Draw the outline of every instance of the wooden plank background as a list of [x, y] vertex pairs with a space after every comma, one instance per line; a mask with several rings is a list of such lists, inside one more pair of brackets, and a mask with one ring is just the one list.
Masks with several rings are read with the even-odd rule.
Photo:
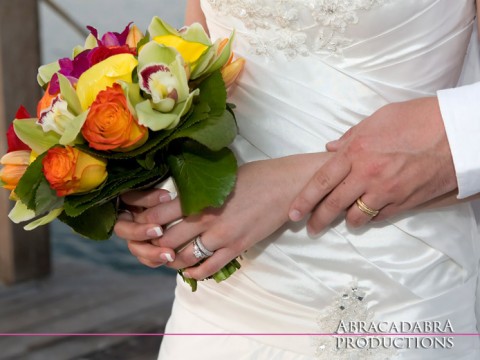
[[[40, 89], [36, 82], [37, 70], [40, 62], [39, 54], [38, 12], [36, 0], [0, 0], [0, 145], [0, 150], [2, 154], [6, 152], [6, 143], [4, 135], [19, 106], [23, 104], [33, 115], [36, 111], [35, 106], [41, 95]], [[34, 278], [42, 278], [50, 273], [50, 255], [48, 227], [43, 227], [31, 232], [24, 232], [21, 226], [14, 225], [6, 216], [13, 204], [8, 198], [8, 191], [0, 189], [0, 280], [7, 284], [11, 284]]]
[[[43, 280], [35, 280], [12, 287], [0, 286], [0, 333], [33, 333], [37, 334], [72, 333], [162, 333], [169, 315], [173, 299], [175, 280], [174, 274], [160, 270], [152, 275], [134, 275], [113, 270], [109, 267], [65, 257], [55, 261], [52, 276]], [[113, 336], [97, 337], [55, 336], [42, 337], [38, 336], [27, 336], [23, 337], [0, 337], [0, 360], [36, 360], [99, 359], [106, 360], [155, 359], [162, 337], [117, 337]], [[111, 349], [115, 347], [126, 348], [131, 341], [137, 343], [129, 345], [134, 349], [135, 356], [115, 352]]]

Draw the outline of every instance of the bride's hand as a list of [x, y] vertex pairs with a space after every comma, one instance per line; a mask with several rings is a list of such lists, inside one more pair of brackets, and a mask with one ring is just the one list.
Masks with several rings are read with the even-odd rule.
[[[184, 269], [184, 276], [196, 279], [203, 279], [213, 274], [254, 244], [264, 239], [288, 221], [288, 209], [295, 196], [330, 155], [325, 153], [295, 155], [277, 159], [258, 161], [246, 164], [239, 168], [237, 183], [234, 190], [222, 207], [216, 209], [210, 208], [200, 214], [187, 217], [164, 232], [163, 236], [151, 241], [164, 251], [174, 248], [178, 251], [173, 262], [168, 263], [168, 266], [178, 269]], [[179, 202], [177, 198], [169, 203], [159, 204], [135, 215], [135, 222], [154, 224], [166, 224], [166, 218], [171, 218], [172, 208], [180, 209]], [[158, 259], [160, 251], [145, 243], [138, 241], [129, 241], [129, 250], [144, 263], [151, 264], [159, 263]], [[192, 240], [199, 235], [206, 248], [215, 253], [197, 266], [199, 260], [194, 257]], [[135, 231], [139, 231], [136, 240], [144, 240], [145, 227], [133, 224], [130, 228], [117, 226], [115, 230], [119, 236], [131, 239]], [[138, 200], [136, 205], [146, 207], [153, 205], [158, 196], [151, 196], [148, 204]]]
[[[181, 219], [182, 215], [180, 204], [178, 201], [172, 201], [177, 195], [162, 189], [156, 189], [145, 191], [131, 191], [122, 195], [121, 199], [123, 204], [128, 208], [128, 211], [121, 211], [114, 229], [117, 236], [126, 240], [130, 251], [144, 265], [154, 268], [165, 264], [165, 263], [174, 261], [175, 253], [174, 249], [158, 246], [155, 240], [163, 235], [163, 229], [165, 225]], [[158, 214], [155, 214], [155, 218], [151, 222], [148, 214], [143, 214], [147, 208], [158, 207]]]

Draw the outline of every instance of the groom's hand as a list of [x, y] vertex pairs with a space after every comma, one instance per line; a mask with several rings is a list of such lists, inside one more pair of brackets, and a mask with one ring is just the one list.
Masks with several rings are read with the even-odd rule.
[[[413, 208], [456, 189], [457, 185], [453, 162], [437, 99], [430, 97], [399, 103], [394, 103], [383, 107], [357, 125], [353, 127], [339, 139], [327, 145], [327, 150], [335, 153], [311, 179], [293, 202], [289, 212], [291, 220], [297, 221], [312, 211], [308, 224], [309, 232], [316, 235], [345, 211], [347, 223], [351, 226], [358, 227], [373, 219], [374, 211], [379, 210], [376, 220], [382, 220], [400, 212]], [[355, 202], [360, 198], [364, 204]]]

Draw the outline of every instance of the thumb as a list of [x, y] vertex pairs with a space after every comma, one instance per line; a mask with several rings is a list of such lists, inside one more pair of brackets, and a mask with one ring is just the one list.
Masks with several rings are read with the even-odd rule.
[[341, 147], [343, 147], [346, 142], [352, 135], [353, 129], [355, 127], [352, 127], [343, 134], [339, 139], [331, 141], [326, 144], [326, 150], [330, 152], [334, 152], [338, 151]]
[[340, 143], [341, 143], [341, 139], [338, 139], [327, 143], [326, 146], [326, 150], [329, 152], [334, 152], [338, 151], [341, 146]]

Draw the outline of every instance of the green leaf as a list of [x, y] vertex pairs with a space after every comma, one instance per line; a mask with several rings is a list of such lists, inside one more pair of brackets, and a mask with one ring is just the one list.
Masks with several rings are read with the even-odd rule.
[[213, 151], [217, 151], [231, 144], [237, 133], [237, 128], [235, 119], [231, 110], [226, 104], [226, 100], [227, 96], [224, 83], [220, 73], [218, 70], [200, 84], [200, 94], [197, 101], [194, 105], [192, 114], [179, 126], [179, 130], [170, 137], [169, 141], [181, 138], [190, 138], [202, 144]]
[[44, 132], [41, 126], [37, 124], [37, 119], [34, 118], [30, 119], [14, 119], [14, 130], [17, 136], [35, 152], [38, 154], [42, 154], [43, 153], [53, 146], [59, 144], [60, 139], [60, 135], [52, 131]]
[[65, 198], [56, 196], [56, 191], [51, 188], [47, 180], [42, 176], [36, 191], [35, 198], [35, 206], [36, 214], [39, 215], [51, 211], [51, 210], [61, 208]]
[[211, 117], [194, 125], [179, 131], [173, 135], [172, 139], [183, 138], [181, 137], [193, 139], [213, 151], [218, 151], [225, 147], [229, 146], [233, 141], [237, 134], [237, 128], [234, 116], [230, 111], [225, 110], [221, 116]]
[[153, 152], [146, 155], [145, 158], [137, 158], [136, 160], [142, 168], [146, 169], [147, 170], [153, 170], [156, 164], [155, 159], [155, 153]]
[[116, 206], [114, 201], [110, 201], [101, 205], [92, 207], [85, 211], [80, 215], [76, 217], [70, 217], [64, 212], [58, 216], [59, 220], [67, 224], [76, 232], [81, 235], [93, 240], [106, 240], [110, 238], [112, 234], [114, 225], [117, 218]]
[[71, 195], [66, 197], [64, 205], [66, 215], [70, 217], [75, 217], [79, 216], [89, 209], [97, 206], [116, 197], [127, 190], [141, 188], [152, 185], [165, 177], [168, 171], [165, 165], [159, 164], [153, 169], [147, 170], [140, 167], [136, 169], [126, 170], [122, 172], [110, 172], [106, 182], [100, 190], [82, 195]]
[[177, 155], [172, 155], [168, 157], [168, 162], [176, 184], [179, 190], [183, 213], [187, 215], [198, 213], [208, 207], [218, 207], [222, 206], [225, 200], [232, 190], [236, 180], [236, 174], [237, 166], [236, 159], [232, 152], [227, 148], [215, 152], [211, 151], [197, 143], [188, 141], [181, 146], [181, 152]]
[[200, 92], [200, 101], [209, 103], [210, 109], [210, 115], [221, 115], [224, 111], [226, 107], [227, 92], [226, 91], [224, 82], [220, 71], [216, 71], [207, 78], [201, 82], [199, 86]]
[[15, 189], [15, 193], [18, 197], [27, 207], [29, 209], [36, 211], [36, 196], [37, 190], [41, 182], [45, 179], [42, 171], [43, 167], [42, 161], [46, 153], [38, 156], [35, 161], [31, 163], [21, 178]]

